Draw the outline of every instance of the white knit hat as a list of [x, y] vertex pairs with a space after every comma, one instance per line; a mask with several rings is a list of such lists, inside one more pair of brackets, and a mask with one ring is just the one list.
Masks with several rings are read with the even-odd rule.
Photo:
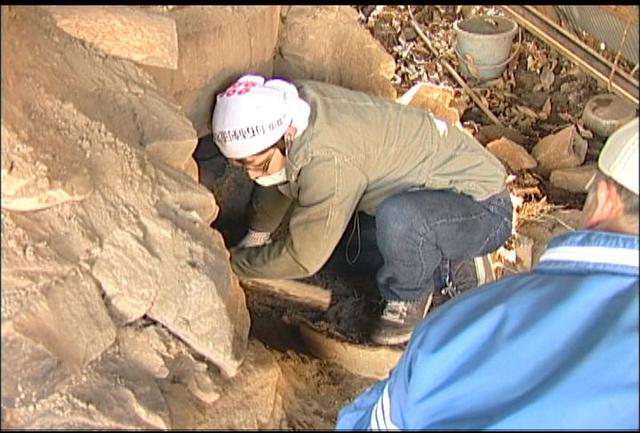
[[299, 98], [296, 87], [283, 80], [275, 79], [265, 82], [264, 77], [253, 75], [245, 75], [232, 84], [226, 91], [217, 95], [212, 120], [213, 138], [225, 157], [236, 159], [243, 158], [256, 154], [273, 145], [282, 137], [290, 125], [296, 126], [298, 130], [297, 136], [306, 128], [310, 110], [308, 104]]
[[636, 194], [639, 194], [639, 120], [637, 117], [618, 129], [609, 137], [599, 156], [598, 165], [599, 169], [605, 174]]

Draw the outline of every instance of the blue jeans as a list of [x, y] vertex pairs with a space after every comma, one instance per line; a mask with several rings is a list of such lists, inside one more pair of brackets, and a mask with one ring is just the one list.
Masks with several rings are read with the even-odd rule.
[[377, 270], [376, 279], [379, 291], [385, 300], [396, 300], [413, 301], [425, 298], [432, 290], [444, 287], [444, 280], [441, 276], [441, 267], [448, 266], [448, 261], [476, 257], [495, 251], [507, 240], [511, 233], [512, 221], [512, 205], [507, 189], [483, 201], [476, 201], [469, 196], [450, 191], [425, 189], [409, 191], [390, 196], [379, 205], [375, 218], [360, 213], [347, 229], [332, 259], [334, 264], [346, 257], [353, 270], [363, 272]]

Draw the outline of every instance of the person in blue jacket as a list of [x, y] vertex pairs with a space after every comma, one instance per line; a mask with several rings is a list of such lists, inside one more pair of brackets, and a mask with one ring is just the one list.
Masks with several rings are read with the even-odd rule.
[[507, 277], [478, 289], [473, 289], [448, 302], [417, 326], [400, 360], [387, 378], [366, 390], [338, 413], [336, 429], [639, 429], [639, 294], [638, 193], [639, 187], [638, 122], [637, 118], [616, 131], [607, 141], [599, 156], [597, 173], [590, 185], [583, 211], [582, 229], [554, 237], [531, 272]]

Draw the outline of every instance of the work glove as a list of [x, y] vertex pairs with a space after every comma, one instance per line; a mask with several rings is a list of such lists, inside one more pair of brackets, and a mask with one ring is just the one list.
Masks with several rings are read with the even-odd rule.
[[272, 242], [269, 232], [260, 232], [249, 229], [247, 233], [243, 238], [237, 245], [236, 248], [249, 248], [261, 246], [269, 244]]

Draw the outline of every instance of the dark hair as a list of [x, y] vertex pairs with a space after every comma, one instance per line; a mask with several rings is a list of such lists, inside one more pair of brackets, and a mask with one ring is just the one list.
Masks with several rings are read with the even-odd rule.
[[275, 147], [276, 148], [281, 151], [282, 155], [286, 155], [286, 143], [283, 135], [276, 143], [264, 150], [268, 150]]

